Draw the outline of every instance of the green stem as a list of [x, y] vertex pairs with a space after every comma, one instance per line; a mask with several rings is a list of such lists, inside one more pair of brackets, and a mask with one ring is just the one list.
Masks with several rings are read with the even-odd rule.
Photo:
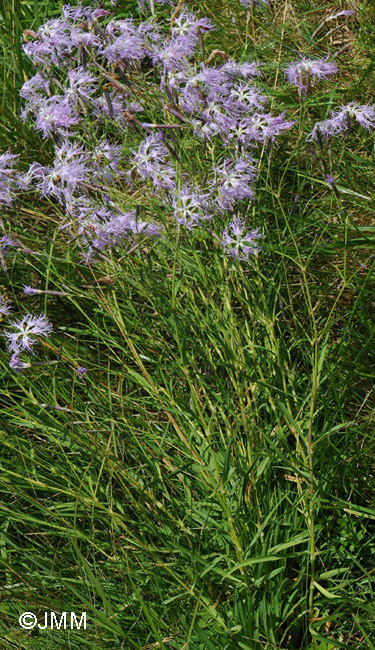
[[172, 275], [172, 311], [175, 312], [176, 306], [176, 295], [175, 286], [176, 274], [177, 258], [180, 240], [181, 231], [181, 227], [182, 226], [178, 225], [175, 250], [173, 266]]
[[313, 423], [317, 396], [318, 384], [318, 339], [315, 335], [314, 348], [314, 359], [312, 381], [313, 384], [312, 389], [308, 435], [308, 456], [309, 478], [310, 487], [309, 490], [309, 520], [310, 542], [310, 578], [309, 601], [309, 616], [311, 620], [313, 616], [314, 589], [315, 581], [315, 559], [316, 555], [315, 540], [315, 518], [314, 495], [314, 477], [313, 454]]

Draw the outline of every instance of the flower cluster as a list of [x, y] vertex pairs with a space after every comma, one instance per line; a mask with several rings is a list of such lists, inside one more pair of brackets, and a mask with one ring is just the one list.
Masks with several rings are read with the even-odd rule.
[[218, 135], [226, 145], [232, 142], [244, 144], [248, 147], [254, 147], [268, 140], [274, 140], [277, 135], [293, 126], [294, 122], [284, 121], [285, 113], [275, 116], [262, 112], [269, 98], [262, 93], [254, 82], [254, 77], [261, 77], [260, 67], [255, 63], [238, 63], [234, 61], [228, 61], [220, 66], [210, 67], [202, 64], [199, 73], [189, 67], [183, 68], [175, 75], [168, 74], [163, 83], [172, 89], [176, 95], [180, 110], [191, 118], [196, 134], [204, 139], [211, 139]]
[[[281, 135], [293, 127], [295, 122], [287, 119], [285, 110], [275, 114], [266, 108], [270, 99], [262, 87], [262, 66], [255, 61], [238, 62], [226, 56], [217, 64], [214, 52], [202, 63], [199, 55], [205, 33], [215, 28], [210, 20], [180, 7], [174, 10], [167, 37], [162, 23], [157, 20], [118, 19], [105, 9], [79, 5], [63, 5], [62, 16], [48, 21], [35, 32], [26, 31], [23, 49], [36, 66], [36, 74], [22, 85], [21, 96], [25, 101], [22, 118], [33, 121], [35, 129], [54, 142], [54, 159], [49, 165], [35, 160], [23, 176], [15, 171], [16, 157], [7, 152], [0, 157], [0, 202], [10, 206], [18, 190], [29, 187], [59, 203], [67, 215], [62, 227], [80, 247], [86, 262], [102, 257], [109, 249], [127, 247], [131, 250], [140, 237], [161, 237], [168, 226], [168, 219], [161, 224], [150, 219], [147, 198], [172, 220], [190, 231], [215, 220], [232, 219], [221, 238], [224, 251], [231, 256], [246, 261], [260, 249], [254, 241], [262, 237], [258, 231], [249, 231], [244, 222], [236, 217], [240, 202], [251, 201], [255, 197], [259, 163], [258, 151], [269, 152]], [[375, 108], [350, 103], [333, 113], [330, 118], [315, 125], [309, 139], [349, 132], [353, 121], [357, 121], [367, 129], [375, 127]], [[307, 95], [310, 82], [329, 78], [337, 72], [337, 66], [326, 58], [312, 59], [303, 56], [283, 69], [288, 82]], [[200, 184], [181, 153], [186, 134], [205, 160], [206, 172]], [[240, 0], [248, 10], [254, 0]], [[215, 153], [213, 158], [204, 155], [207, 149]], [[258, 5], [267, 4], [267, 0], [257, 0]], [[143, 12], [148, 10], [145, 2], [141, 3]]]
[[[214, 28], [210, 20], [184, 9], [174, 14], [168, 39], [158, 20], [138, 22], [131, 18], [118, 20], [105, 9], [64, 5], [61, 17], [48, 21], [35, 32], [27, 31], [23, 48], [37, 68], [36, 74], [23, 85], [20, 94], [25, 101], [22, 116], [24, 120], [31, 120], [43, 138], [54, 140], [54, 160], [49, 164], [39, 161], [32, 162], [22, 181], [45, 197], [57, 201], [65, 210], [67, 221], [61, 225], [79, 245], [84, 259], [91, 262], [112, 248], [133, 247], [134, 240], [140, 237], [161, 237], [166, 227], [149, 219], [147, 207], [135, 210], [131, 197], [141, 191], [143, 195], [153, 197], [178, 225], [191, 230], [237, 209], [238, 203], [254, 198], [257, 178], [257, 161], [252, 153], [265, 144], [271, 146], [280, 134], [292, 127], [295, 122], [286, 120], [284, 112], [275, 115], [265, 110], [269, 99], [260, 86], [261, 66], [253, 61], [238, 62], [228, 58], [219, 65], [200, 62], [198, 53], [204, 34]], [[197, 141], [203, 156], [207, 141], [218, 142], [218, 158], [212, 162], [202, 187], [180, 161], [180, 145], [187, 132]], [[14, 159], [10, 157], [8, 171], [12, 169], [14, 190], [21, 179], [13, 171]], [[153, 67], [153, 83], [146, 71]], [[90, 124], [90, 140], [85, 124]], [[227, 245], [223, 245], [225, 252], [231, 255]], [[11, 184], [7, 181], [8, 197], [10, 193]]]
[[[259, 254], [263, 235], [258, 228], [251, 229], [240, 215], [249, 214], [248, 205], [256, 195], [259, 168], [266, 157], [278, 144], [278, 139], [296, 123], [283, 112], [269, 108], [269, 97], [263, 84], [262, 65], [255, 61], [235, 61], [217, 49], [202, 61], [204, 35], [215, 28], [210, 20], [178, 6], [174, 9], [167, 29], [154, 15], [152, 20], [117, 19], [106, 8], [83, 6], [80, 1], [78, 6], [63, 5], [61, 17], [49, 20], [36, 31], [25, 31], [23, 49], [35, 66], [35, 74], [23, 84], [20, 94], [24, 101], [22, 120], [32, 124], [42, 138], [51, 142], [52, 160], [35, 160], [23, 174], [17, 171], [18, 156], [7, 151], [0, 156], [0, 204], [9, 208], [20, 193], [29, 189], [57, 204], [64, 216], [61, 228], [79, 248], [84, 260], [91, 263], [101, 259], [110, 262], [110, 252], [117, 249], [132, 254], [147, 237], [163, 239], [171, 225], [192, 232], [202, 228], [218, 242], [228, 257], [246, 263]], [[17, 371], [30, 365], [19, 358], [21, 353], [31, 353], [39, 338], [50, 336], [52, 326], [46, 317], [28, 314], [21, 319], [12, 321], [4, 331], [11, 357], [10, 366]], [[368, 130], [375, 128], [375, 107], [351, 102], [332, 112], [329, 118], [316, 124], [307, 139], [317, 141], [344, 133], [346, 140], [355, 121]], [[311, 59], [303, 56], [283, 69], [287, 81], [298, 88], [299, 96], [309, 93], [311, 82], [328, 79], [338, 71], [336, 65], [327, 58]], [[10, 248], [22, 246], [17, 240], [5, 235], [0, 242], [1, 264]], [[269, 0], [240, 0], [244, 8], [267, 5]], [[11, 309], [6, 297], [0, 297], [0, 314], [8, 316]], [[48, 292], [25, 286], [27, 296]], [[198, 178], [195, 161], [198, 157], [205, 174]], [[154, 3], [170, 5], [172, 0], [154, 0], [150, 5], [153, 14]], [[333, 191], [338, 192], [333, 178], [330, 174], [326, 179]], [[146, 0], [138, 0], [143, 13], [148, 11]], [[353, 13], [344, 10], [326, 20]], [[154, 220], [157, 213], [164, 217], [163, 222]], [[77, 372], [83, 375], [87, 370], [79, 365]], [[64, 292], [50, 292], [64, 297]], [[214, 231], [220, 227], [220, 238]]]

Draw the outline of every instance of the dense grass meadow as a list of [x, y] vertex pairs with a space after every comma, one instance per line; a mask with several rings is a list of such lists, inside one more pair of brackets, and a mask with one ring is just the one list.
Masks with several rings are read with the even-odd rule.
[[[364, 0], [204, 0], [89, 2], [67, 6], [57, 0], [0, 0], [1, 65], [0, 194], [0, 441], [0, 650], [375, 650], [375, 353], [375, 4]], [[87, 629], [21, 627], [19, 616], [32, 611], [42, 624], [45, 612], [87, 612]]]

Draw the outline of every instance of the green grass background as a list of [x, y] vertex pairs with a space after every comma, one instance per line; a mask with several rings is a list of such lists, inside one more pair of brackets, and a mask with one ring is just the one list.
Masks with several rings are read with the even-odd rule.
[[[61, 216], [51, 201], [23, 202], [2, 215], [1, 233], [16, 236], [33, 255], [20, 248], [7, 260], [0, 284], [19, 311], [45, 311], [54, 324], [54, 336], [41, 350], [46, 359], [56, 359], [61, 344], [60, 363], [13, 374], [4, 343], [0, 352], [1, 391], [0, 400], [0, 649], [45, 650], [71, 649], [178, 650], [374, 649], [375, 645], [374, 573], [375, 569], [374, 386], [374, 134], [357, 129], [348, 143], [333, 142], [331, 159], [313, 160], [304, 140], [312, 124], [342, 102], [373, 103], [375, 10], [368, 2], [273, 2], [267, 10], [257, 9], [248, 17], [236, 0], [187, 2], [219, 25], [204, 41], [207, 53], [216, 48], [242, 60], [265, 61], [264, 81], [275, 111], [283, 109], [301, 125], [262, 161], [256, 199], [247, 219], [264, 230], [263, 253], [248, 266], [230, 261], [206, 233], [185, 233], [93, 266], [83, 266], [72, 244], [67, 246], [59, 229]], [[34, 71], [19, 47], [21, 34], [60, 14], [59, 2], [0, 1], [1, 55], [1, 149], [21, 154], [21, 164], [50, 159], [50, 146], [20, 121], [19, 87]], [[281, 68], [303, 51], [314, 58], [336, 53], [347, 42], [351, 46], [336, 58], [341, 73], [331, 83], [318, 85], [307, 103], [300, 104], [295, 90], [286, 85]], [[18, 624], [19, 613], [26, 611], [87, 611], [87, 630], [25, 631]], [[324, 17], [343, 8], [355, 8], [356, 16], [333, 25], [345, 25], [329, 36], [331, 25], [312, 35]], [[27, 297], [22, 284], [69, 292], [67, 297]], [[199, 174], [200, 157], [187, 141], [186, 153]], [[337, 198], [326, 182], [325, 173], [333, 172], [340, 194]], [[118, 2], [123, 16], [136, 11], [135, 3]], [[77, 376], [76, 364], [88, 367], [87, 376]], [[132, 197], [133, 205], [145, 203], [141, 191]]]

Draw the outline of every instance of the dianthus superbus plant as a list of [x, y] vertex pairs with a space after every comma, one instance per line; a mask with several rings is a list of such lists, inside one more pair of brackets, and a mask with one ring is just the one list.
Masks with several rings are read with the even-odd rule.
[[[329, 24], [355, 24], [356, 12], [350, 7], [323, 18], [314, 10], [294, 43], [288, 3], [280, 14], [275, 1], [176, 2], [144, 1], [137, 5], [111, 1], [51, 6], [50, 18], [22, 24], [23, 80], [18, 86], [22, 110], [16, 117], [33, 145], [21, 152], [20, 138], [5, 142], [0, 159], [0, 261], [4, 277], [0, 288], [1, 366], [4, 381], [0, 531], [1, 608], [5, 623], [4, 642], [36, 650], [59, 648], [199, 650], [368, 648], [375, 628], [371, 609], [374, 565], [371, 452], [367, 405], [372, 403], [371, 327], [364, 308], [366, 292], [372, 292], [371, 193], [374, 110], [370, 97], [351, 81], [344, 59], [313, 39]], [[87, 629], [21, 629], [17, 621], [24, 610], [43, 620], [45, 611], [87, 613]]]

